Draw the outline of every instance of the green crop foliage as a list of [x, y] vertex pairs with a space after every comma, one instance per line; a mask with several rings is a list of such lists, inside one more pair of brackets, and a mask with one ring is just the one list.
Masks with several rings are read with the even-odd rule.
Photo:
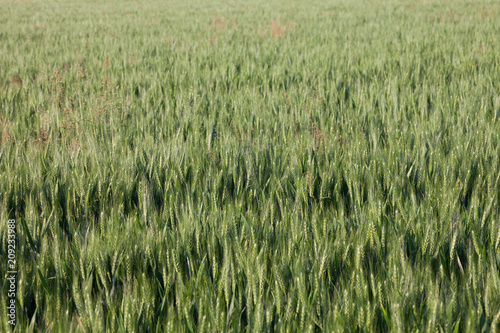
[[[339, 331], [450, 332], [494, 332], [500, 330], [500, 42], [500, 5], [495, 1], [429, 0], [321, 1], [104, 1], [0, 1], [0, 273], [7, 272], [7, 219], [17, 219], [17, 332], [232, 332], [335, 332]], [[0, 294], [0, 331], [8, 332], [6, 279]]]

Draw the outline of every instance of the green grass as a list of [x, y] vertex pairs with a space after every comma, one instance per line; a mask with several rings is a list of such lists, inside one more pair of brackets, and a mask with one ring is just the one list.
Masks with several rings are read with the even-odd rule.
[[[153, 332], [158, 331], [393, 331], [492, 332], [500, 329], [500, 5], [492, 1], [263, 1], [253, 2], [67, 1], [0, 1], [0, 272], [7, 272], [7, 219], [17, 220], [17, 331]], [[4, 278], [0, 298], [0, 331], [7, 331], [7, 282]]]

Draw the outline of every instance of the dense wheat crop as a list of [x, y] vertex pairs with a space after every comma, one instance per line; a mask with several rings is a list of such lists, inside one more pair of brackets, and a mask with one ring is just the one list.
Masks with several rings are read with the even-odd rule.
[[332, 332], [337, 331], [499, 331], [500, 324], [500, 5], [492, 1], [239, 1], [32, 1], [0, 1], [0, 268], [3, 288], [0, 295], [0, 332], [12, 329], [7, 320], [7, 220], [16, 219], [17, 331], [95, 332], [226, 331]]

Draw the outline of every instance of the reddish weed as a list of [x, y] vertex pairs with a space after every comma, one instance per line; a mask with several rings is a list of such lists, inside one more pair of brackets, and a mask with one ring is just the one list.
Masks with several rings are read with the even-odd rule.
[[270, 28], [271, 32], [271, 36], [273, 39], [277, 37], [282, 37], [282, 38], [286, 37], [286, 25], [284, 26], [280, 24], [280, 20], [276, 21], [271, 19]]
[[20, 88], [22, 86], [22, 82], [20, 77], [17, 75], [12, 75], [10, 81], [11, 86], [18, 88]]
[[7, 121], [3, 114], [1, 114], [1, 120], [0, 122], [2, 126], [2, 134], [0, 144], [1, 145], [8, 143], [11, 139], [10, 134], [10, 126], [11, 126], [10, 122]]
[[49, 139], [49, 135], [44, 123], [43, 123], [40, 129], [41, 130], [35, 130], [35, 132], [37, 132], [36, 138], [32, 140], [40, 144], [45, 145], [47, 144]]
[[233, 133], [237, 138], [239, 142], [242, 142], [247, 139], [247, 133], [242, 130], [240, 130], [238, 125], [234, 123], [232, 123]]
[[217, 33], [220, 33], [226, 30], [227, 26], [226, 22], [220, 17], [214, 14], [213, 17], [213, 25]]

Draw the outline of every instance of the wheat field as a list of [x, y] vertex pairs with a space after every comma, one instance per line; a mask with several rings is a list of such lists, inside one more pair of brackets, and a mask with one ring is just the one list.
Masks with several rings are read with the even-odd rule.
[[500, 5], [495, 1], [436, 0], [268, 1], [156, 1], [7, 0], [0, 3], [0, 271], [3, 278], [8, 272], [8, 219], [16, 220], [16, 326], [8, 324], [9, 283], [4, 277], [0, 296], [0, 332], [232, 332], [494, 332], [500, 330]]

